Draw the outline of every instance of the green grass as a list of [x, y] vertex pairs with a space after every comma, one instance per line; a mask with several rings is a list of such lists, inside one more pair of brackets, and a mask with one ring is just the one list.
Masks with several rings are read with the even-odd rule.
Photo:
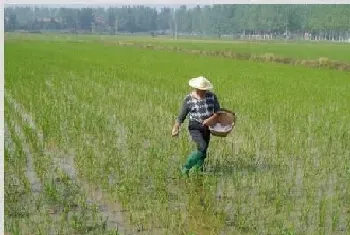
[[[125, 223], [138, 230], [147, 230], [149, 234], [276, 234], [347, 234], [350, 230], [350, 186], [349, 182], [350, 164], [350, 113], [349, 108], [350, 90], [348, 73], [323, 69], [312, 69], [275, 64], [266, 64], [135, 48], [111, 46], [91, 42], [81, 43], [68, 42], [7, 40], [5, 44], [5, 90], [16, 102], [24, 107], [22, 112], [32, 116], [37, 129], [26, 128], [25, 132], [34, 153], [40, 153], [40, 141], [35, 133], [43, 132], [43, 143], [49, 153], [41, 160], [41, 154], [34, 155], [35, 170], [43, 177], [56, 151], [62, 152], [61, 157], [74, 155], [74, 165], [78, 176], [92, 186], [100, 187], [107, 196], [107, 205], [116, 199], [126, 211], [124, 215]], [[181, 130], [179, 139], [171, 138], [171, 128], [183, 98], [188, 91], [187, 79], [202, 74], [213, 82], [222, 106], [237, 111], [238, 123], [233, 133], [227, 138], [212, 138], [207, 163], [208, 172], [203, 176], [179, 180], [179, 169], [194, 146], [190, 141], [186, 129], [187, 121]], [[82, 223], [87, 212], [81, 212], [80, 227], [72, 226], [68, 220], [61, 219], [59, 225], [78, 233], [92, 227]], [[26, 125], [7, 98], [7, 123], [14, 119], [21, 125]], [[6, 216], [7, 231], [13, 232], [14, 217], [9, 212]], [[14, 210], [21, 202], [20, 196], [13, 196], [13, 204], [9, 204], [8, 211]], [[42, 200], [60, 202], [54, 194], [45, 193]], [[113, 230], [100, 228], [96, 221], [96, 234], [109, 234]], [[13, 170], [5, 172], [22, 178], [20, 172]], [[84, 206], [84, 200], [77, 201]], [[80, 190], [85, 187], [77, 184]]]
[[109, 41], [114, 41], [116, 40], [167, 46], [177, 46], [188, 49], [210, 51], [219, 50], [232, 51], [238, 53], [243, 53], [259, 55], [271, 53], [276, 56], [297, 59], [312, 60], [316, 60], [320, 58], [325, 57], [331, 60], [350, 62], [350, 43], [314, 42], [302, 41], [298, 42], [272, 41], [237, 41], [215, 40], [196, 40], [184, 39], [174, 40], [167, 37], [161, 36], [154, 38], [147, 36], [118, 36], [104, 35], [100, 36], [96, 35], [75, 35], [45, 34], [41, 35], [29, 34], [23, 34], [9, 33], [7, 37], [12, 39], [15, 38], [34, 40], [73, 41], [71, 40], [86, 41], [100, 40]]

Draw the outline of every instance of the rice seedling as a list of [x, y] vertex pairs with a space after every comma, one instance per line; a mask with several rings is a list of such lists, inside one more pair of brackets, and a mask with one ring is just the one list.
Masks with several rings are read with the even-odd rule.
[[[55, 229], [65, 234], [72, 233], [110, 234], [118, 230], [123, 234], [244, 234], [347, 234], [350, 228], [349, 187], [350, 155], [349, 74], [344, 72], [278, 64], [263, 64], [250, 61], [240, 61], [132, 47], [122, 47], [89, 41], [82, 43], [69, 42], [7, 40], [5, 44], [5, 57], [6, 121], [11, 137], [7, 137], [8, 144], [6, 148], [6, 184], [13, 203], [8, 203], [6, 232], [28, 234], [18, 223], [25, 224], [29, 217], [17, 219], [10, 213], [23, 203], [23, 199], [14, 190], [24, 191], [32, 197], [29, 179], [25, 175], [27, 154], [21, 150], [20, 161], [13, 162], [13, 145], [20, 150], [26, 144], [32, 155], [33, 166], [42, 186], [37, 208], [60, 208], [60, 220], [51, 220], [47, 213], [35, 211], [44, 222], [30, 226], [32, 233], [40, 234]], [[179, 168], [193, 146], [186, 131], [186, 122], [181, 129], [179, 139], [170, 138], [171, 128], [184, 96], [189, 91], [187, 79], [203, 74], [212, 81], [222, 106], [237, 112], [238, 121], [233, 132], [226, 138], [212, 138], [205, 172], [202, 176], [192, 175], [187, 179], [181, 178]], [[14, 179], [21, 183], [16, 187], [9, 187]], [[23, 136], [14, 130], [16, 125], [21, 127]]]
[[251, 41], [213, 40], [198, 40], [184, 39], [174, 40], [168, 37], [153, 38], [146, 36], [100, 35], [66, 35], [50, 33], [46, 34], [41, 34], [5, 33], [5, 39], [10, 40], [30, 40], [65, 42], [77, 42], [82, 43], [91, 41], [104, 42], [122, 42], [130, 45], [134, 44], [143, 45], [146, 47], [156, 47], [171, 48], [181, 50], [191, 50], [193, 54], [200, 51], [213, 52], [219, 52], [230, 54], [235, 53], [245, 55], [267, 57], [266, 59], [271, 59], [271, 57], [277, 57], [304, 60], [320, 60], [324, 59], [348, 62], [350, 61], [350, 48], [347, 42], [343, 43], [325, 42], [321, 41], [317, 42], [299, 41]]

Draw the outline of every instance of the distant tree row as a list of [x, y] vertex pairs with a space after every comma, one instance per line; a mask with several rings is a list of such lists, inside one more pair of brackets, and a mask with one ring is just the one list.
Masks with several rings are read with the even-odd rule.
[[333, 5], [218, 5], [190, 8], [183, 6], [174, 10], [170, 8], [163, 8], [159, 10], [144, 6], [113, 8], [85, 8], [81, 9], [65, 8], [59, 8], [17, 7], [5, 8], [5, 31], [22, 29], [27, 30], [59, 30], [80, 31], [115, 34], [117, 32], [141, 32], [164, 31], [218, 36], [230, 34], [257, 35], [291, 34], [289, 33], [308, 34], [329, 39], [336, 37], [350, 37], [350, 5], [338, 5]]

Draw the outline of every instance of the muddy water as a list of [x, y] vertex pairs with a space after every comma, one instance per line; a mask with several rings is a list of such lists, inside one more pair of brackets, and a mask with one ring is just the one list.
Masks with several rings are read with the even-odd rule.
[[[126, 227], [123, 217], [121, 206], [117, 202], [112, 203], [106, 201], [105, 196], [101, 189], [88, 184], [82, 180], [78, 178], [74, 164], [74, 159], [72, 154], [66, 157], [58, 157], [58, 152], [53, 152], [45, 147], [44, 149], [44, 153], [49, 155], [58, 166], [74, 181], [81, 187], [88, 197], [88, 203], [93, 203], [97, 205], [101, 214], [108, 219], [107, 227], [112, 230], [116, 230], [124, 234], [134, 234], [133, 230]], [[39, 193], [42, 187], [41, 183], [34, 170], [32, 153], [30, 152], [30, 148], [27, 143], [27, 140], [20, 126], [15, 123], [11, 123], [14, 127], [16, 133], [22, 142], [23, 148], [27, 158], [27, 163], [26, 174], [31, 185], [33, 193]], [[38, 136], [38, 140], [43, 144], [43, 140], [41, 132], [37, 127], [31, 115], [26, 112], [23, 107], [12, 98], [9, 93], [6, 93], [9, 101], [20, 115], [25, 123], [27, 123], [34, 133]]]
[[[26, 161], [27, 159], [26, 166], [26, 175], [29, 182], [31, 186], [31, 190], [33, 194], [37, 196], [41, 192], [42, 188], [41, 182], [35, 171], [33, 161], [33, 156], [30, 147], [27, 143], [28, 143], [28, 141], [21, 127], [16, 123], [12, 120], [10, 120], [11, 123], [14, 127], [15, 134], [17, 135], [20, 140], [22, 144], [22, 149], [26, 156]], [[10, 132], [7, 131], [8, 138], [11, 139]]]
[[107, 228], [110, 230], [116, 230], [124, 234], [131, 234], [130, 231], [131, 229], [126, 227], [125, 224], [123, 211], [121, 207], [117, 202], [113, 202], [107, 201], [106, 195], [103, 192], [100, 187], [90, 185], [78, 177], [75, 167], [74, 156], [71, 152], [71, 154], [64, 156], [56, 156], [54, 159], [55, 164], [59, 167], [78, 185], [79, 185], [86, 195], [88, 204], [96, 204], [99, 209], [99, 211], [107, 221]]

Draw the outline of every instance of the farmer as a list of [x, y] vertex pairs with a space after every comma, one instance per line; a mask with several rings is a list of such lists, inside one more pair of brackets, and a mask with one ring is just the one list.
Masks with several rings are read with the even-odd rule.
[[205, 77], [201, 76], [189, 80], [189, 86], [193, 88], [191, 92], [185, 96], [180, 113], [176, 120], [172, 130], [172, 136], [178, 136], [180, 127], [186, 118], [187, 114], [189, 114], [189, 124], [188, 129], [192, 139], [197, 145], [197, 150], [192, 152], [188, 157], [186, 162], [182, 169], [182, 173], [188, 175], [189, 170], [194, 167], [203, 171], [203, 164], [206, 157], [210, 139], [210, 132], [208, 127], [215, 124], [215, 119], [218, 115], [217, 112], [221, 109], [216, 95], [210, 91], [213, 87], [210, 81], [208, 81]]

